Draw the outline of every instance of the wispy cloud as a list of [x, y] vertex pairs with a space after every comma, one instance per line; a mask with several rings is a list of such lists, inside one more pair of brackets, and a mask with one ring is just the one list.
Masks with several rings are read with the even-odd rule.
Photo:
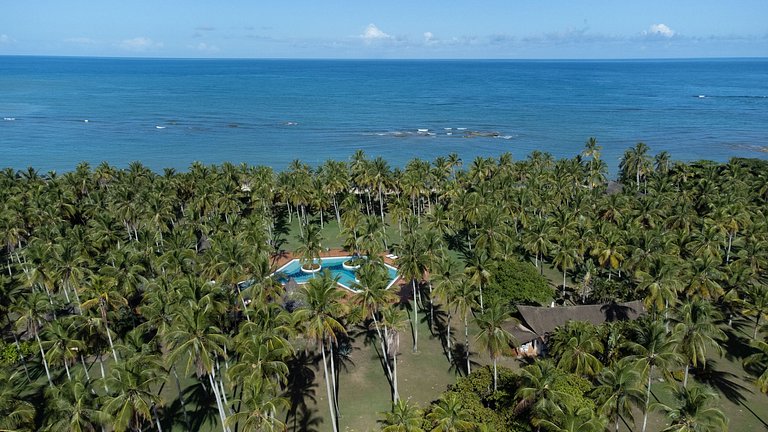
[[198, 26], [194, 28], [195, 31], [202, 32], [211, 32], [216, 30], [216, 28], [212, 26]]
[[393, 37], [385, 32], [378, 28], [375, 24], [371, 23], [365, 28], [364, 32], [360, 36], [363, 40], [369, 43], [373, 41], [382, 40], [386, 40], [393, 39]]
[[150, 51], [148, 50], [158, 49], [163, 47], [163, 42], [154, 42], [151, 38], [145, 37], [134, 37], [136, 38], [126, 39], [122, 41], [117, 45], [124, 50], [139, 52]]
[[70, 37], [72, 38], [68, 38], [64, 39], [64, 42], [72, 44], [81, 45], [94, 45], [98, 43], [96, 40], [86, 37]]
[[197, 50], [197, 51], [209, 53], [214, 53], [220, 51], [218, 46], [216, 45], [209, 44], [204, 42], [201, 42], [196, 45], [195, 45], [191, 47]]
[[0, 44], [9, 44], [14, 42], [16, 41], [6, 34], [0, 34]]

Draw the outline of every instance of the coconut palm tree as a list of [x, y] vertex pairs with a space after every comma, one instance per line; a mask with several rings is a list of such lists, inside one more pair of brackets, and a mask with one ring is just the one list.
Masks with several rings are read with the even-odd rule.
[[452, 361], [452, 352], [451, 325], [452, 313], [456, 306], [454, 295], [460, 288], [464, 281], [464, 275], [460, 268], [459, 261], [447, 254], [440, 257], [435, 264], [434, 269], [431, 275], [431, 279], [434, 286], [436, 298], [444, 305], [447, 314], [446, 331], [446, 346], [450, 363]]
[[85, 343], [81, 340], [77, 338], [77, 329], [75, 321], [66, 322], [62, 319], [48, 323], [44, 329], [42, 335], [44, 340], [43, 345], [47, 348], [46, 357], [50, 365], [63, 364], [68, 378], [71, 381], [70, 365], [74, 364], [85, 349]]
[[632, 409], [642, 405], [644, 398], [640, 383], [641, 377], [634, 363], [630, 358], [625, 358], [605, 368], [597, 378], [598, 384], [593, 392], [601, 411], [610, 418], [615, 419], [615, 430], [619, 432], [619, 419], [628, 417], [632, 420]]
[[35, 406], [25, 398], [21, 396], [25, 391], [29, 381], [25, 376], [8, 368], [0, 368], [0, 430], [34, 430], [34, 420], [36, 413]]
[[38, 291], [33, 291], [30, 295], [20, 297], [12, 306], [11, 309], [17, 316], [15, 324], [16, 329], [23, 330], [28, 333], [31, 333], [37, 342], [48, 381], [50, 386], [53, 386], [45, 351], [40, 338], [40, 331], [43, 322], [48, 321], [48, 314], [52, 312], [52, 306], [48, 298], [45, 294]]
[[475, 424], [472, 420], [471, 412], [463, 406], [458, 394], [454, 392], [448, 392], [443, 395], [426, 418], [431, 421], [433, 427], [432, 431], [437, 432], [453, 432], [470, 431], [474, 429]]
[[589, 377], [594, 377], [602, 370], [603, 365], [597, 357], [605, 349], [594, 325], [586, 322], [576, 321], [571, 321], [565, 325], [556, 329], [549, 340], [550, 352], [554, 359], [558, 359], [557, 366], [566, 371]]
[[398, 271], [405, 280], [411, 281], [413, 297], [413, 310], [412, 314], [413, 324], [413, 352], [418, 352], [418, 317], [417, 302], [418, 298], [417, 291], [417, 283], [422, 280], [427, 265], [425, 254], [421, 246], [418, 235], [411, 233], [406, 233], [401, 244], [396, 249], [398, 256], [397, 261]]
[[645, 432], [647, 425], [647, 419], [650, 403], [652, 378], [654, 369], [658, 368], [666, 373], [673, 367], [680, 364], [684, 361], [678, 350], [675, 342], [666, 330], [664, 323], [656, 319], [641, 320], [634, 329], [632, 338], [627, 344], [628, 349], [633, 352], [641, 368], [641, 373], [647, 380], [643, 413], [643, 421], [642, 432]]
[[481, 251], [475, 250], [468, 258], [466, 263], [465, 272], [468, 282], [478, 289], [480, 310], [484, 312], [483, 288], [490, 283], [492, 276], [491, 270], [492, 260], [485, 251]]
[[407, 400], [401, 399], [395, 403], [391, 411], [385, 413], [385, 419], [381, 422], [383, 425], [382, 432], [424, 432], [421, 427], [423, 422], [422, 417], [422, 411], [417, 408], [416, 405]]
[[323, 371], [326, 384], [327, 395], [333, 430], [339, 432], [335, 391], [335, 379], [330, 376], [335, 373], [333, 366], [329, 369], [326, 350], [330, 351], [330, 358], [333, 359], [333, 346], [337, 340], [337, 335], [346, 333], [344, 327], [337, 319], [343, 315], [343, 307], [339, 301], [344, 294], [337, 289], [337, 281], [333, 279], [330, 273], [326, 270], [318, 277], [312, 279], [302, 287], [302, 304], [296, 312], [296, 320], [304, 325], [303, 331], [307, 337], [315, 340], [320, 347], [323, 361]]
[[661, 432], [717, 432], [727, 430], [728, 419], [718, 407], [718, 394], [710, 388], [702, 385], [693, 385], [689, 388], [685, 387], [671, 386], [671, 391], [674, 398], [674, 404], [653, 403], [653, 408], [663, 413], [667, 418], [671, 420], [671, 424]]
[[98, 274], [92, 274], [88, 281], [88, 287], [84, 295], [86, 299], [81, 306], [84, 311], [93, 308], [98, 308], [100, 315], [102, 324], [104, 325], [114, 359], [117, 363], [118, 358], [115, 350], [111, 331], [109, 327], [108, 313], [112, 310], [128, 305], [128, 301], [116, 287], [117, 281], [111, 277]]
[[768, 286], [761, 284], [754, 283], [748, 285], [741, 291], [742, 297], [742, 309], [741, 313], [746, 317], [750, 317], [754, 316], [755, 323], [753, 333], [753, 340], [757, 340], [758, 329], [763, 318], [768, 318]]
[[387, 352], [391, 355], [392, 367], [393, 399], [394, 404], [400, 399], [398, 384], [397, 368], [400, 343], [400, 333], [406, 329], [409, 320], [404, 311], [394, 306], [390, 305], [382, 309], [382, 325], [384, 328], [384, 336], [386, 340]]
[[300, 256], [300, 262], [304, 268], [312, 268], [316, 259], [320, 263], [320, 254], [322, 250], [322, 243], [323, 239], [320, 231], [320, 227], [314, 224], [307, 224], [304, 231], [299, 237], [300, 244], [295, 253]]
[[110, 416], [102, 410], [97, 395], [89, 389], [88, 381], [81, 371], [75, 371], [73, 380], [69, 380], [58, 385], [50, 388], [45, 392], [46, 404], [46, 430], [53, 431], [95, 432], [103, 429], [103, 427], [111, 424]]
[[189, 375], [193, 370], [201, 383], [205, 386], [204, 378], [208, 378], [209, 390], [213, 395], [216, 401], [223, 431], [230, 432], [226, 422], [226, 416], [219, 385], [215, 379], [215, 373], [216, 358], [224, 355], [224, 347], [227, 342], [227, 338], [219, 328], [212, 323], [213, 308], [202, 306], [210, 303], [204, 299], [198, 304], [189, 302], [188, 306], [177, 310], [174, 317], [174, 326], [167, 336], [169, 349], [168, 362], [173, 365], [180, 363], [184, 365], [184, 372]]
[[494, 392], [498, 389], [497, 383], [498, 379], [497, 368], [497, 361], [503, 354], [511, 352], [511, 345], [518, 345], [511, 333], [504, 328], [505, 322], [511, 320], [510, 316], [501, 303], [492, 302], [486, 310], [475, 318], [475, 322], [480, 330], [476, 339], [488, 353], [493, 362], [493, 372]]
[[557, 388], [554, 380], [562, 373], [550, 359], [545, 360], [538, 360], [520, 370], [520, 376], [521, 382], [515, 394], [515, 398], [518, 402], [515, 411], [519, 413], [526, 411], [531, 412], [531, 423], [536, 424], [541, 420], [551, 418], [555, 412], [560, 412], [570, 396]]
[[[117, 432], [141, 429], [145, 421], [151, 421], [153, 408], [162, 402], [160, 396], [155, 393], [156, 387], [165, 381], [161, 361], [157, 356], [138, 353], [120, 362], [113, 364], [107, 379], [111, 392], [104, 397], [103, 410], [111, 416], [110, 423]], [[162, 431], [159, 418], [154, 418], [158, 429]]]
[[[754, 340], [749, 343], [756, 351], [744, 359], [744, 366], [755, 372], [756, 378], [755, 383], [761, 392], [768, 394], [768, 341], [764, 340]], [[768, 333], [768, 327], [764, 330]]]
[[686, 362], [683, 386], [687, 388], [689, 370], [690, 366], [706, 365], [707, 353], [710, 349], [714, 349], [718, 352], [722, 351], [720, 343], [726, 339], [725, 333], [718, 326], [718, 322], [722, 319], [722, 315], [717, 311], [712, 303], [701, 299], [681, 302], [672, 320], [675, 324], [672, 331], [674, 340], [680, 353], [684, 356]]

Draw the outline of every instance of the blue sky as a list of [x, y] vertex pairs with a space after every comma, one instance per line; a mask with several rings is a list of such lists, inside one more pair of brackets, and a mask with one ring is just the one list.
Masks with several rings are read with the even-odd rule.
[[0, 10], [0, 55], [60, 55], [155, 57], [314, 58], [566, 58], [570, 59], [615, 58], [761, 57], [768, 57], [768, 0], [647, 0], [634, 2], [615, 0], [496, 0], [480, 1], [428, 0], [344, 1], [334, 0], [268, 1], [140, 0], [124, 1], [60, 0], [22, 1], [5, 1]]

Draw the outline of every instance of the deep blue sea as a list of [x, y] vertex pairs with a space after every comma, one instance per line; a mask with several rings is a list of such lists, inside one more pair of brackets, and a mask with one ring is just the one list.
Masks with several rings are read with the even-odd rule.
[[495, 156], [508, 151], [518, 160], [537, 149], [562, 158], [578, 154], [589, 136], [596, 136], [613, 173], [624, 150], [642, 140], [655, 152], [667, 150], [678, 160], [710, 159], [724, 161], [733, 156], [768, 158], [760, 149], [768, 145], [768, 59], [617, 61], [367, 61], [317, 60], [202, 60], [22, 57], [1, 56], [0, 67], [0, 167], [69, 171], [82, 160], [95, 166], [103, 160], [122, 168], [135, 159], [156, 170], [168, 167], [185, 170], [191, 162], [267, 164], [281, 170], [294, 158], [315, 165], [329, 158], [346, 159], [359, 147], [371, 157], [381, 155], [397, 167], [414, 157], [429, 159], [456, 151], [466, 162], [477, 156]]

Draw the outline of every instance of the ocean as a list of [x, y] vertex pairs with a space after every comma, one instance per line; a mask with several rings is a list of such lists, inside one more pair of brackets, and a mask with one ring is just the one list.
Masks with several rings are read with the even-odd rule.
[[535, 150], [550, 152], [556, 157], [572, 157], [579, 153], [588, 137], [596, 137], [613, 174], [625, 149], [641, 141], [649, 145], [653, 154], [666, 149], [675, 160], [727, 160], [732, 157], [768, 157], [768, 59], [593, 61], [463, 61], [229, 60], [136, 59], [0, 56], [0, 167], [68, 171], [84, 160], [95, 166], [104, 160], [121, 168], [136, 160], [157, 171], [167, 167], [184, 170], [195, 160], [209, 165], [226, 162], [268, 165], [280, 170], [296, 158], [315, 166], [328, 158], [346, 160], [359, 148], [371, 157], [381, 156], [397, 167], [416, 157], [429, 160], [455, 152], [466, 162], [477, 156], [497, 156], [507, 151], [520, 160]]

